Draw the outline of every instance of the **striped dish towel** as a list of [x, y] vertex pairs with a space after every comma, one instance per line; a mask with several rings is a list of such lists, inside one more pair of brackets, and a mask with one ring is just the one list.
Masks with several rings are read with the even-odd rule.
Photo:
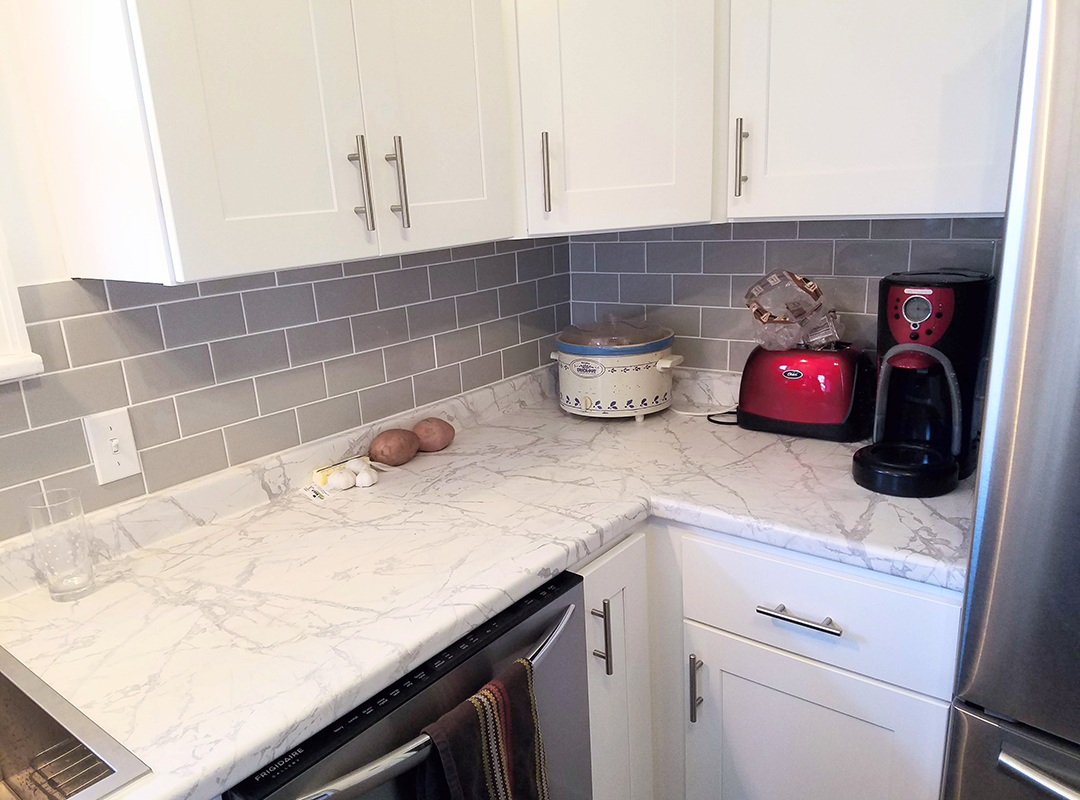
[[474, 695], [424, 730], [433, 741], [437, 754], [430, 757], [417, 769], [417, 795], [420, 800], [550, 800], [545, 753], [536, 706], [533, 681], [533, 665], [526, 659], [519, 659]]

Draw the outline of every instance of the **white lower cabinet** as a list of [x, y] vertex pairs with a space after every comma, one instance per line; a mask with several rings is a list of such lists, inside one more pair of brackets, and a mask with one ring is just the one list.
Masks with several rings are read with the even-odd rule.
[[644, 534], [639, 532], [578, 572], [583, 576], [587, 616], [586, 639], [589, 655], [588, 679], [593, 785], [593, 800], [645, 800], [653, 797], [648, 617], [646, 571], [646, 545]]
[[[685, 625], [686, 800], [937, 800], [947, 727], [948, 704], [686, 620]], [[690, 706], [693, 691], [701, 701], [691, 723]], [[702, 664], [693, 670], [692, 659]]]

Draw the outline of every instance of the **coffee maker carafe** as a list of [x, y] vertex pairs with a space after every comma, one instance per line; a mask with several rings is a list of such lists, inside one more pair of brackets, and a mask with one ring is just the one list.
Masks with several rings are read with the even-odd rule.
[[960, 269], [931, 272], [899, 273], [882, 279], [879, 288], [878, 323], [879, 369], [873, 443], [859, 450], [853, 458], [853, 477], [858, 484], [874, 491], [895, 496], [926, 497], [948, 493], [975, 470], [980, 433], [983, 362], [988, 348], [992, 276]]

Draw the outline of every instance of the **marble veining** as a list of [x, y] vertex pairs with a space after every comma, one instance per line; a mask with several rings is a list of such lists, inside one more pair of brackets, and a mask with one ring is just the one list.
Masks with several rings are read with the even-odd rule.
[[[390, 471], [372, 489], [354, 489], [318, 503], [299, 492], [312, 466], [362, 451], [376, 431], [403, 423], [393, 419], [91, 516], [99, 564], [99, 590], [74, 604], [54, 604], [35, 580], [26, 536], [0, 548], [0, 576], [13, 595], [0, 602], [0, 643], [148, 764], [155, 774], [126, 792], [129, 797], [210, 799], [536, 587], [655, 515], [950, 589], [963, 588], [973, 496], [970, 481], [943, 499], [915, 500], [877, 496], [853, 484], [849, 470], [853, 446], [744, 431], [669, 410], [637, 421], [582, 419], [559, 411], [549, 368], [407, 415], [407, 423], [433, 412], [452, 420], [460, 431], [452, 447]], [[679, 371], [674, 406], [691, 412], [731, 403], [738, 376]]]

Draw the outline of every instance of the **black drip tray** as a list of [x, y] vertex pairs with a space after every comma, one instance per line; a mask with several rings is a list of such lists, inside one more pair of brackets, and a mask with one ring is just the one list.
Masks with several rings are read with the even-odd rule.
[[959, 465], [955, 458], [950, 454], [924, 444], [886, 441], [873, 444], [862, 448], [854, 454], [852, 468], [853, 478], [858, 485], [876, 492], [893, 496], [912, 497], [930, 497], [946, 494], [955, 489], [959, 482]]

